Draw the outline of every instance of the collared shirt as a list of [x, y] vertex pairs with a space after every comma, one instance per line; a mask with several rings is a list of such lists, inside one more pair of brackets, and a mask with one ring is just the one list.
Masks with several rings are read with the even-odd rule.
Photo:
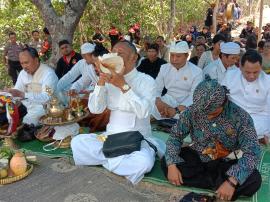
[[262, 70], [259, 76], [256, 80], [252, 82], [248, 82], [244, 77], [240, 69], [234, 69], [227, 72], [225, 77], [222, 82], [222, 85], [226, 86], [229, 90], [229, 99], [245, 110], [251, 114], [266, 115], [270, 115], [269, 109], [270, 99], [270, 76], [265, 74]]
[[103, 86], [96, 85], [94, 91], [90, 94], [89, 99], [88, 106], [91, 113], [98, 114], [102, 113], [106, 108], [110, 109], [111, 113], [109, 122], [107, 126], [107, 133], [110, 134], [129, 131], [139, 131], [142, 135], [150, 137], [151, 135], [150, 115], [152, 111], [155, 104], [155, 99], [156, 87], [154, 79], [147, 75], [139, 72], [135, 69], [134, 69], [123, 77], [130, 88], [128, 91], [124, 93], [117, 87], [111, 84], [107, 83]]
[[[68, 87], [71, 89], [75, 89], [75, 90], [79, 91], [84, 89], [90, 86], [92, 82], [97, 83], [98, 79], [98, 76], [97, 76], [93, 66], [92, 64], [88, 64], [85, 59], [82, 59], [77, 62], [70, 71], [67, 72], [59, 81], [57, 87], [57, 91], [60, 92]], [[83, 76], [78, 80], [75, 83], [74, 81], [81, 75]]]
[[9, 42], [9, 44], [8, 42], [4, 49], [4, 56], [7, 56], [8, 58], [8, 60], [15, 61], [19, 61], [19, 54], [22, 50], [23, 49], [23, 45], [17, 42], [14, 44]]
[[159, 72], [162, 65], [167, 63], [166, 61], [160, 58], [158, 58], [154, 61], [152, 62], [147, 58], [142, 60], [140, 65], [137, 68], [137, 70], [144, 73], [149, 75], [153, 78], [155, 79], [157, 76]]
[[211, 78], [212, 79], [217, 79], [219, 83], [221, 83], [225, 76], [227, 70], [230, 70], [238, 68], [234, 65], [226, 69], [223, 64], [220, 58], [218, 58], [218, 59], [214, 61], [208, 65], [203, 69], [203, 71], [204, 77], [207, 73]]
[[56, 74], [60, 80], [68, 71], [70, 71], [75, 64], [80, 60], [82, 59], [82, 56], [78, 53], [77, 53], [74, 51], [71, 52], [71, 57], [70, 61], [67, 61], [67, 60], [66, 56], [61, 57], [58, 61], [57, 64], [56, 71], [55, 69]]
[[192, 111], [192, 106], [188, 108], [181, 114], [177, 123], [172, 129], [170, 136], [167, 142], [167, 149], [165, 155], [167, 165], [180, 163], [184, 161], [179, 155], [185, 137], [190, 134], [192, 141], [191, 148], [199, 153], [200, 159], [204, 162], [208, 162], [212, 160], [208, 155], [202, 153], [207, 147], [215, 148], [215, 141], [219, 141], [223, 146], [226, 149], [232, 152], [241, 149], [243, 153], [243, 155], [236, 164], [232, 165], [227, 171], [227, 175], [233, 177], [242, 185], [257, 166], [260, 159], [260, 148], [252, 119], [248, 113], [229, 100], [224, 106], [223, 112], [216, 118], [212, 120], [209, 120], [205, 117], [201, 118]]
[[42, 92], [40, 93], [31, 92], [27, 92], [27, 85], [31, 84], [33, 79], [33, 75], [27, 73], [26, 71], [22, 70], [19, 75], [16, 83], [14, 88], [19, 90], [23, 92], [25, 92], [25, 98], [27, 98], [25, 101], [28, 103], [44, 104], [45, 103], [50, 99], [50, 97], [46, 91], [46, 87], [50, 87], [53, 90], [55, 90], [57, 85], [58, 79], [53, 69], [45, 64], [40, 63], [42, 64], [39, 65], [45, 67], [47, 71], [43, 71], [43, 73], [40, 80], [39, 79], [39, 84], [41, 84]]
[[170, 100], [170, 103], [176, 103], [177, 106], [181, 104], [182, 105], [188, 106], [192, 104], [193, 103], [192, 98], [193, 100], [193, 93], [196, 87], [202, 80], [202, 70], [193, 64], [189, 62], [186, 62], [185, 66], [181, 68], [178, 70], [171, 64], [170, 63], [162, 65], [159, 73], [156, 79], [157, 89], [157, 97], [161, 97], [164, 86], [167, 90], [167, 93], [162, 97], [166, 97], [166, 100]]

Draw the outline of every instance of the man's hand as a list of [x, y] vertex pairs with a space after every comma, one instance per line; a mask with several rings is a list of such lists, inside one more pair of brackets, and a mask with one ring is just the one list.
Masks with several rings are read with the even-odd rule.
[[126, 83], [126, 82], [123, 75], [121, 74], [119, 74], [112, 70], [110, 70], [111, 72], [111, 78], [109, 82], [110, 83], [115, 86], [121, 89], [122, 90], [123, 90], [122, 88]]
[[67, 95], [72, 97], [77, 95], [79, 93], [74, 89], [70, 89], [72, 90], [69, 90], [67, 94], [69, 94]]
[[110, 74], [100, 73], [99, 76], [99, 80], [97, 84], [99, 85], [97, 86], [103, 86], [106, 84], [104, 83], [109, 83], [111, 76]]
[[11, 94], [12, 94], [13, 97], [16, 97], [25, 98], [25, 93], [16, 89], [6, 89], [5, 91]]
[[162, 102], [160, 98], [156, 98], [156, 102], [155, 103], [159, 112], [161, 116], [162, 117], [166, 117], [167, 119], [168, 114], [168, 110], [167, 110], [170, 106], [164, 102], [163, 101]]
[[177, 107], [180, 112], [184, 111], [186, 108], [186, 106], [182, 105], [180, 105]]
[[175, 164], [172, 164], [168, 166], [168, 173], [167, 177], [169, 181], [171, 184], [179, 186], [183, 184], [183, 181], [181, 173], [178, 168], [177, 168]]
[[[217, 189], [216, 193], [218, 198], [222, 200], [226, 200], [230, 201], [231, 200], [233, 195], [235, 191], [235, 188], [226, 181], [224, 181], [222, 185], [221, 183], [221, 186]], [[233, 177], [232, 177], [229, 178], [236, 186], [237, 182]]]
[[169, 107], [165, 108], [165, 114], [166, 118], [172, 118], [176, 115], [176, 111], [173, 107], [167, 106]]

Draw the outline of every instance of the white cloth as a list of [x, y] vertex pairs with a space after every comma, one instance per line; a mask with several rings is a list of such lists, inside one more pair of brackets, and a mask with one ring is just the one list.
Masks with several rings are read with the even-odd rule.
[[[110, 84], [106, 83], [105, 86], [100, 86], [96, 85], [93, 93], [90, 94], [88, 106], [91, 113], [98, 114], [103, 112], [108, 107], [111, 111], [110, 118], [105, 135], [108, 135], [128, 131], [138, 131], [147, 139], [158, 146], [151, 136], [150, 114], [151, 114], [155, 101], [156, 88], [155, 81], [148, 75], [141, 73], [135, 69], [123, 77], [130, 87], [129, 92], [124, 93], [118, 88]], [[149, 172], [154, 164], [155, 156], [153, 149], [143, 141], [141, 151], [137, 151], [130, 154], [108, 159], [104, 157], [102, 151], [103, 143], [97, 140], [95, 134], [79, 135], [72, 139], [71, 147], [72, 147], [75, 164], [80, 165], [102, 165], [113, 173], [124, 176], [134, 184], [138, 183], [143, 177], [146, 172]]]
[[74, 136], [78, 134], [79, 132], [80, 127], [78, 123], [72, 123], [74, 124], [70, 124], [61, 126], [56, 126], [54, 127], [55, 131], [54, 136], [53, 134], [53, 139], [56, 140], [63, 140], [67, 137], [70, 136]]
[[199, 66], [202, 70], [203, 69], [209, 64], [214, 61], [213, 56], [211, 50], [207, 51], [205, 51], [201, 56], [198, 62], [198, 68]]
[[[41, 67], [42, 71], [38, 71], [38, 69], [34, 75], [32, 75], [27, 73], [26, 71], [22, 70], [19, 75], [16, 83], [14, 89], [21, 90], [19, 91], [25, 92], [25, 96], [26, 100], [23, 100], [22, 103], [26, 106], [27, 110], [27, 114], [23, 119], [23, 123], [38, 125], [39, 119], [39, 118], [45, 114], [45, 109], [44, 111], [43, 104], [45, 104], [48, 100], [49, 102], [50, 97], [45, 90], [47, 86], [53, 90], [55, 91], [58, 80], [58, 78], [55, 73], [53, 69], [45, 64], [40, 64], [40, 69]], [[31, 84], [34, 84], [35, 88], [29, 88], [29, 86], [34, 86]], [[35, 74], [38, 74], [38, 76], [36, 75]]]
[[[59, 81], [57, 85], [57, 93], [59, 97], [65, 105], [67, 101], [67, 97], [65, 96], [65, 92], [71, 89], [73, 89], [79, 92], [80, 91], [84, 89], [88, 89], [91, 90], [94, 88], [89, 89], [89, 87], [93, 87], [97, 82], [98, 81], [98, 77], [96, 73], [92, 64], [88, 64], [85, 59], [82, 59], [77, 62], [70, 71], [67, 72]], [[80, 75], [81, 75], [81, 78], [74, 82]]]
[[183, 41], [176, 43], [174, 40], [170, 46], [170, 53], [189, 53], [190, 50], [189, 49], [188, 43], [185, 41]]
[[248, 82], [244, 77], [240, 69], [235, 69], [227, 72], [225, 77], [222, 82], [222, 85], [224, 85], [230, 90], [229, 99], [245, 110], [250, 114], [253, 119], [255, 128], [257, 132], [258, 137], [261, 138], [261, 136], [267, 135], [270, 136], [270, 112], [269, 108], [270, 104], [270, 77], [262, 71], [261, 72], [258, 79], [252, 82]]
[[232, 70], [238, 68], [234, 65], [232, 66], [227, 68], [227, 69], [225, 68], [220, 58], [212, 62], [203, 69], [203, 72], [204, 78], [207, 73], [211, 78], [212, 79], [217, 79], [218, 83], [222, 84], [221, 83], [225, 76], [227, 70]]
[[95, 49], [95, 45], [90, 43], [84, 43], [81, 47], [81, 54], [92, 53]]
[[220, 47], [221, 51], [221, 53], [228, 54], [234, 54], [236, 55], [240, 54], [240, 47], [237, 43], [233, 42], [229, 42], [225, 43], [221, 43]]
[[[172, 107], [176, 107], [180, 105], [189, 106], [193, 103], [193, 93], [197, 85], [203, 80], [202, 75], [202, 70], [195, 65], [187, 61], [186, 65], [178, 70], [171, 64], [169, 63], [162, 65], [159, 73], [156, 79], [157, 91], [156, 97], [160, 97], [162, 101], [171, 106]], [[156, 106], [155, 107], [153, 112], [153, 116], [158, 120], [163, 119], [160, 114]], [[161, 97], [162, 92], [164, 87], [167, 89], [167, 93]]]

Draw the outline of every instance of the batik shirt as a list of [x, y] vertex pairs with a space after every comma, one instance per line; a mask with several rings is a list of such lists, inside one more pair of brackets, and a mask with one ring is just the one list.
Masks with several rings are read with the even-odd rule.
[[254, 128], [252, 119], [249, 114], [232, 102], [228, 101], [224, 106], [223, 112], [216, 118], [212, 120], [208, 120], [207, 117], [195, 112], [191, 106], [182, 113], [176, 125], [172, 129], [171, 134], [167, 142], [167, 150], [165, 154], [167, 165], [180, 163], [184, 161], [179, 155], [184, 138], [190, 134], [192, 141], [191, 148], [197, 151], [202, 161], [207, 162], [213, 160], [207, 155], [202, 154], [203, 150], [210, 147], [214, 149], [216, 140], [222, 143], [225, 148], [232, 152], [241, 149], [243, 153], [243, 155], [236, 164], [232, 165], [226, 174], [233, 177], [238, 181], [240, 185], [243, 184], [256, 167], [260, 159], [260, 147], [258, 143], [255, 128]]

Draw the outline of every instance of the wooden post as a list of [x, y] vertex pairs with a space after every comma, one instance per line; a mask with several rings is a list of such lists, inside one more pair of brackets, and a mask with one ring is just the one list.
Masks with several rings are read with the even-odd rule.
[[260, 0], [260, 11], [259, 26], [258, 41], [260, 41], [262, 37], [261, 30], [262, 30], [263, 16], [264, 2], [264, 0]]
[[217, 13], [219, 5], [219, 0], [216, 0], [215, 3], [216, 4], [213, 12], [213, 30], [212, 31], [215, 36], [217, 29], [216, 31], [217, 27]]

